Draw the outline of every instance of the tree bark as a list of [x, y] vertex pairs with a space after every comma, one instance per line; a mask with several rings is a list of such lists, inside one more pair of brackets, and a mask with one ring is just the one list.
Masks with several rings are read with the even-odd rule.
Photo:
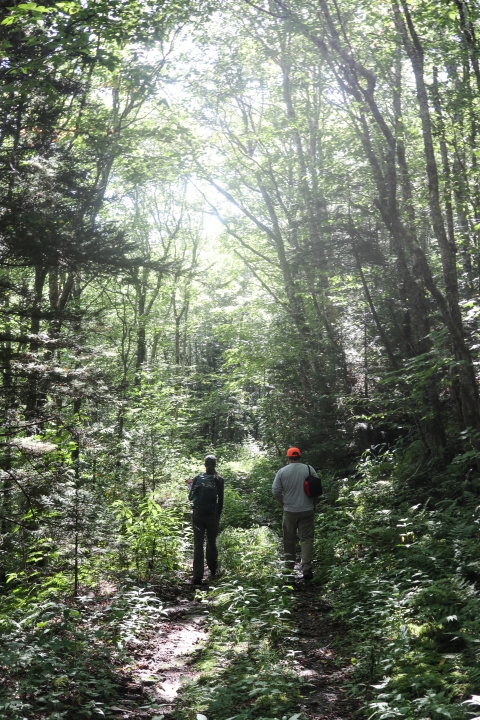
[[353, 243], [352, 248], [361, 280], [369, 307], [376, 326], [389, 359], [391, 365], [394, 370], [398, 370], [399, 366], [398, 362], [394, 354], [389, 340], [386, 334], [375, 307], [365, 277], [358, 253], [355, 243]]

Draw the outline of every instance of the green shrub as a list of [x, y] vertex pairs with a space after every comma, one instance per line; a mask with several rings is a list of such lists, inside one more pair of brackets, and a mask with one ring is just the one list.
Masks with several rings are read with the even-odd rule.
[[181, 566], [186, 547], [189, 546], [191, 533], [189, 524], [185, 522], [184, 515], [177, 508], [163, 507], [151, 496], [147, 496], [139, 505], [137, 513], [130, 505], [122, 501], [117, 501], [114, 505], [117, 512], [117, 518], [122, 524], [125, 551], [124, 564], [135, 569], [138, 577], [144, 580], [148, 580], [154, 572], [160, 574], [171, 571]]
[[222, 569], [232, 578], [258, 579], [265, 578], [281, 578], [283, 565], [279, 559], [279, 550], [280, 544], [278, 536], [268, 528], [262, 527], [249, 528], [251, 529], [227, 528], [218, 538], [219, 555]]
[[226, 485], [224, 495], [224, 504], [221, 518], [220, 529], [229, 528], [249, 528], [253, 524], [254, 520], [251, 504], [247, 495], [241, 495], [239, 491]]
[[128, 644], [144, 634], [161, 615], [162, 606], [151, 592], [135, 587], [126, 587], [110, 597], [107, 602], [89, 603], [86, 599], [70, 606], [63, 603], [48, 602], [26, 606], [0, 618], [0, 637], [2, 674], [0, 678], [0, 717], [12, 720], [60, 719], [77, 720], [108, 715], [106, 706], [117, 694], [118, 679], [114, 675], [113, 664], [126, 659]]
[[347, 625], [355, 643], [355, 670], [349, 689], [352, 694], [364, 698], [370, 718], [465, 718], [469, 713], [462, 701], [478, 691], [480, 676], [478, 645], [480, 637], [480, 601], [477, 588], [472, 584], [480, 558], [478, 539], [480, 517], [477, 498], [469, 495], [464, 485], [461, 494], [455, 469], [449, 469], [435, 479], [446, 497], [419, 504], [409, 484], [416, 468], [422, 470], [424, 449], [418, 446], [389, 452], [377, 459], [367, 455], [360, 462], [355, 476], [338, 481], [338, 498], [334, 504], [326, 504], [318, 517], [315, 547], [317, 566], [335, 600], [333, 615]]

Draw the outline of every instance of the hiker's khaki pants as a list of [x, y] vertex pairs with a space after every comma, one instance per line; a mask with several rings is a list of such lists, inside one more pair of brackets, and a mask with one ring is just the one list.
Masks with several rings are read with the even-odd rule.
[[303, 574], [312, 574], [312, 568], [313, 545], [314, 535], [314, 510], [295, 513], [284, 511], [283, 516], [283, 535], [284, 555], [287, 568], [293, 570], [295, 562], [297, 533], [300, 541], [301, 548], [302, 570]]

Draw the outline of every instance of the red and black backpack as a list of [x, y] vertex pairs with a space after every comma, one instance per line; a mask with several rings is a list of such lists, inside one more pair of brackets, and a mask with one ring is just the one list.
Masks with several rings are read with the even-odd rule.
[[315, 476], [310, 466], [308, 464], [307, 466], [309, 474], [304, 481], [304, 490], [306, 495], [310, 498], [315, 498], [319, 497], [323, 494], [323, 490], [321, 478]]

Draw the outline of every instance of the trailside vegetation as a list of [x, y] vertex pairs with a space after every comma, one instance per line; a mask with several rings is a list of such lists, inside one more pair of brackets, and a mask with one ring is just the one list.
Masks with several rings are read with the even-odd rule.
[[[192, 541], [185, 481], [197, 474], [207, 453], [215, 453], [226, 487], [219, 542], [222, 574], [209, 596], [198, 594], [206, 609], [209, 640], [196, 659], [199, 676], [179, 696], [175, 719], [298, 720], [304, 684], [295, 672], [291, 593], [282, 566], [279, 539], [281, 513], [271, 497], [271, 483], [289, 445], [301, 446], [304, 460], [319, 469], [325, 490], [316, 522], [315, 586], [331, 603], [352, 668], [346, 690], [369, 720], [396, 718], [470, 718], [480, 703], [480, 526], [479, 282], [480, 278], [480, 10], [474, 0], [264, 0], [235, 3], [137, 0], [45, 2], [13, 3], [0, 9], [0, 371], [0, 718], [49, 720], [115, 717], [120, 669], [133, 667], [132, 653], [162, 616], [166, 588], [189, 583]], [[161, 712], [153, 699], [145, 713]]]

